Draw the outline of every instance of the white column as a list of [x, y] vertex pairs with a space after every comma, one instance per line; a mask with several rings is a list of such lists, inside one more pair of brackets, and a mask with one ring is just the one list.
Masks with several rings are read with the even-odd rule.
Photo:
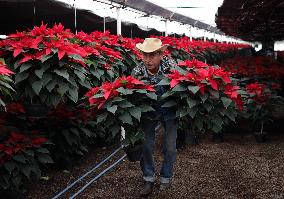
[[74, 0], [74, 22], [75, 32], [77, 35], [77, 13], [76, 0]]
[[165, 22], [165, 36], [168, 36], [168, 19], [166, 19]]
[[105, 34], [106, 22], [105, 17], [103, 17], [104, 29], [103, 30]]
[[214, 31], [213, 38], [215, 44], [216, 42], [216, 35]]
[[122, 8], [118, 7], [117, 8], [117, 35], [121, 35], [121, 22], [120, 9]]
[[190, 40], [192, 43], [192, 26], [190, 26], [190, 31], [189, 29], [190, 33]]
[[204, 41], [206, 41], [206, 30], [204, 30]]

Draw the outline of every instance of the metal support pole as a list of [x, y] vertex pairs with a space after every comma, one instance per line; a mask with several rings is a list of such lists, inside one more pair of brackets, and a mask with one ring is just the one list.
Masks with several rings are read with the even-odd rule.
[[206, 30], [204, 30], [204, 41], [206, 41]]
[[76, 0], [74, 0], [74, 24], [75, 32], [77, 35], [77, 11], [76, 4]]
[[105, 17], [103, 17], [103, 25], [104, 23], [103, 29], [104, 34], [105, 33], [106, 23]]
[[190, 42], [192, 42], [192, 26], [190, 26], [190, 31], [189, 29], [190, 33]]
[[121, 18], [120, 14], [121, 8], [119, 7], [117, 7], [117, 35], [121, 35]]
[[166, 18], [165, 25], [165, 36], [168, 36], [168, 20]]

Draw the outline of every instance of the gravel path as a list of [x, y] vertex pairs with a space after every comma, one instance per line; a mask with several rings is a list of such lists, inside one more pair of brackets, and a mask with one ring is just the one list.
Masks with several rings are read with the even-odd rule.
[[[280, 135], [272, 135], [268, 143], [260, 144], [256, 143], [254, 137], [249, 135], [241, 137], [238, 135], [225, 135], [225, 143], [213, 143], [209, 138], [202, 138], [200, 145], [194, 146], [187, 146], [183, 149], [178, 151], [177, 162], [175, 166], [175, 174], [171, 189], [163, 192], [158, 191], [159, 183], [157, 179], [153, 193], [147, 198], [168, 199], [188, 198], [195, 199], [205, 198], [248, 199], [254, 198], [273, 199], [284, 198], [284, 136]], [[100, 179], [92, 185], [83, 193], [77, 198], [90, 199], [94, 199], [139, 198], [139, 189], [142, 184], [141, 173], [139, 167], [139, 163], [132, 163], [126, 160], [121, 164], [115, 170]], [[59, 191], [63, 189], [66, 185], [91, 168], [94, 162], [102, 160], [108, 154], [110, 154], [113, 149], [100, 150], [100, 154], [96, 149], [68, 173], [64, 173], [59, 171], [48, 174], [52, 180], [46, 182], [42, 181], [31, 186], [28, 198], [51, 198]], [[160, 146], [158, 142], [156, 149], [157, 171], [159, 171], [161, 160]]]

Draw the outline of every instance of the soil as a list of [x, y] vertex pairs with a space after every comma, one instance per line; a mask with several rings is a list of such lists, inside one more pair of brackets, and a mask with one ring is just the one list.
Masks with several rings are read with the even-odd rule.
[[[188, 145], [178, 150], [177, 160], [175, 166], [175, 173], [171, 188], [163, 192], [159, 191], [159, 175], [157, 178], [153, 192], [148, 198], [165, 199], [169, 198], [173, 199], [184, 198], [198, 199], [203, 198], [216, 198], [249, 199], [254, 198], [273, 199], [284, 198], [284, 136], [280, 134], [269, 135], [269, 139], [267, 143], [256, 143], [255, 138], [251, 135], [224, 134], [224, 143], [214, 143], [210, 137], [202, 137], [199, 145]], [[113, 170], [95, 182], [76, 198], [89, 199], [112, 199], [121, 198], [125, 199], [140, 198], [139, 194], [140, 186], [143, 184], [138, 162], [130, 162], [126, 159]], [[42, 181], [35, 182], [29, 185], [27, 198], [52, 198], [69, 184], [89, 170], [97, 163], [113, 151], [116, 147], [112, 147], [105, 149], [97, 148], [91, 149], [89, 153], [80, 161], [75, 164], [68, 172], [60, 170], [54, 170], [44, 174], [50, 178], [48, 181]], [[155, 158], [157, 163], [156, 170], [159, 171], [160, 166], [162, 159], [160, 142], [157, 143]], [[68, 194], [59, 198], [69, 198], [72, 194]], [[98, 172], [90, 177], [94, 177]], [[86, 182], [79, 184], [82, 186]], [[76, 189], [72, 190], [74, 194]], [[122, 156], [123, 152], [118, 155]]]

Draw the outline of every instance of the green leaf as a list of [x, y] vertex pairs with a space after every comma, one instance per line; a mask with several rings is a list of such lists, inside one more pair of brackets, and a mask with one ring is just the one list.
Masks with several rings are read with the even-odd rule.
[[58, 105], [61, 100], [61, 96], [55, 93], [56, 94], [53, 94], [49, 96], [51, 101], [51, 104], [55, 107]]
[[34, 157], [34, 151], [32, 150], [23, 150], [24, 152], [25, 153], [30, 156], [33, 157]]
[[233, 111], [231, 110], [225, 109], [224, 111], [223, 109], [223, 113], [232, 121], [235, 122], [235, 115]]
[[133, 124], [131, 115], [126, 111], [124, 113], [119, 116], [119, 118], [123, 123], [127, 123], [132, 125]]
[[177, 103], [175, 101], [171, 100], [166, 102], [160, 107], [171, 107], [177, 105]]
[[150, 93], [145, 94], [150, 98], [154, 100], [157, 100], [157, 96], [154, 92], [150, 92]]
[[54, 163], [54, 162], [49, 155], [45, 154], [41, 154], [38, 158], [39, 161], [44, 164], [49, 163]]
[[74, 72], [79, 78], [82, 82], [84, 82], [86, 78], [85, 74], [83, 72], [76, 70], [74, 70]]
[[43, 76], [42, 80], [43, 84], [43, 88], [44, 87], [52, 80], [52, 75], [49, 73], [45, 73]]
[[203, 124], [202, 119], [195, 118], [197, 119], [193, 120], [194, 125], [193, 123], [194, 127], [195, 126], [201, 131], [203, 127]]
[[204, 93], [204, 95], [200, 95], [200, 97], [203, 103], [207, 100], [209, 96], [208, 93]]
[[70, 128], [70, 132], [71, 132], [75, 135], [79, 137], [80, 135], [79, 130], [76, 128]]
[[21, 73], [32, 67], [32, 64], [24, 63], [22, 65], [21, 63], [20, 69], [20, 73]]
[[222, 127], [223, 123], [222, 118], [220, 116], [216, 115], [212, 118], [212, 120], [211, 121], [215, 124], [221, 127]]
[[225, 108], [227, 108], [232, 102], [232, 100], [226, 97], [221, 97], [221, 101], [223, 102]]
[[136, 93], [140, 93], [144, 94], [148, 93], [148, 91], [143, 89], [138, 89], [140, 90], [135, 90]]
[[49, 59], [54, 55], [52, 54], [48, 55], [43, 55], [41, 58], [41, 62], [43, 63]]
[[185, 91], [188, 89], [186, 87], [180, 84], [176, 85], [172, 90], [172, 91], [179, 92]]
[[35, 70], [35, 74], [40, 78], [42, 78], [43, 74], [45, 71], [46, 70], [42, 67], [41, 69], [37, 70]]
[[58, 93], [62, 96], [68, 91], [69, 87], [70, 86], [66, 83], [62, 82], [59, 84], [58, 83], [58, 88], [57, 89]]
[[192, 92], [194, 94], [195, 94], [199, 91], [200, 87], [198, 86], [188, 86], [188, 90]]
[[188, 115], [189, 111], [189, 109], [183, 108], [179, 109], [178, 109], [176, 113], [176, 116], [181, 118], [187, 115]]
[[32, 168], [30, 166], [24, 165], [26, 166], [21, 167], [21, 171], [29, 180], [30, 178]]
[[164, 99], [172, 95], [173, 92], [169, 91], [165, 92], [161, 97], [163, 99]]
[[143, 104], [139, 106], [141, 111], [142, 112], [147, 112], [156, 111], [149, 105]]
[[[124, 99], [120, 97], [116, 97], [114, 98], [113, 98], [112, 102], [119, 102], [124, 100]], [[103, 95], [100, 96], [103, 97]]]
[[117, 91], [125, 95], [132, 94], [133, 93], [133, 89], [126, 89], [122, 87], [119, 88], [115, 90], [117, 90]]
[[131, 103], [125, 100], [126, 101], [122, 101], [118, 103], [118, 107], [119, 106], [123, 108], [127, 108], [135, 106]]
[[70, 136], [70, 132], [68, 130], [64, 129], [62, 132], [63, 135], [65, 139], [70, 146], [72, 146], [73, 141], [72, 140]]
[[78, 100], [78, 89], [73, 87], [74, 86], [70, 87], [68, 91], [68, 95], [69, 99], [70, 99], [74, 102], [76, 103]]
[[8, 161], [4, 163], [4, 166], [7, 171], [11, 174], [13, 170], [17, 167], [17, 164], [13, 161]]
[[157, 85], [161, 85], [161, 86], [165, 85], [169, 85], [169, 80], [165, 78], [161, 80]]
[[219, 92], [211, 89], [209, 89], [209, 91], [213, 97], [214, 96], [215, 98], [219, 98]]
[[60, 76], [61, 76], [66, 79], [69, 80], [69, 75], [66, 69], [60, 69], [62, 70], [56, 69], [53, 71]]
[[50, 93], [53, 89], [54, 89], [57, 83], [57, 81], [55, 80], [51, 80], [53, 81], [49, 81], [49, 82], [46, 86], [46, 87]]
[[188, 107], [191, 108], [197, 105], [198, 103], [198, 101], [190, 98], [191, 97], [187, 97], [186, 102], [187, 100]]
[[81, 128], [81, 129], [85, 134], [86, 135], [89, 137], [93, 136], [92, 135], [92, 132], [86, 128]]
[[212, 130], [216, 133], [222, 132], [221, 131], [222, 129], [223, 128], [217, 125], [213, 125]]
[[43, 83], [40, 79], [39, 81], [35, 81], [32, 85], [32, 87], [34, 91], [38, 96], [42, 88]]
[[45, 148], [38, 148], [36, 151], [40, 153], [49, 153], [49, 151]]
[[213, 107], [212, 103], [209, 102], [207, 103], [202, 104], [205, 109], [209, 112], [211, 111]]
[[198, 110], [197, 107], [193, 107], [195, 108], [190, 108], [189, 111], [189, 115], [192, 117], [190, 118], [194, 118]]
[[15, 189], [19, 189], [20, 185], [22, 181], [22, 175], [17, 175], [17, 176], [12, 178], [12, 182], [14, 186], [15, 187], [17, 188]]
[[23, 156], [25, 155], [19, 154], [16, 155], [15, 156], [14, 154], [13, 159], [17, 161], [17, 162], [26, 163], [26, 158]]
[[29, 73], [24, 72], [22, 73], [16, 73], [15, 76], [15, 84], [17, 84], [22, 81], [28, 78], [29, 77]]
[[108, 115], [107, 113], [103, 113], [97, 116], [97, 123], [99, 123], [105, 120], [106, 120], [106, 119]]
[[114, 106], [108, 106], [107, 109], [108, 111], [114, 114], [115, 114], [116, 111], [118, 107], [117, 105], [112, 105]]
[[112, 126], [108, 129], [112, 132], [112, 136], [115, 137], [120, 130], [120, 126], [118, 125], [114, 125]]
[[134, 107], [129, 109], [130, 114], [134, 117], [139, 121], [140, 121], [141, 115], [141, 109], [138, 107]]
[[69, 55], [69, 57], [74, 59], [80, 61], [84, 62], [84, 59], [78, 54], [71, 54], [73, 55]]

